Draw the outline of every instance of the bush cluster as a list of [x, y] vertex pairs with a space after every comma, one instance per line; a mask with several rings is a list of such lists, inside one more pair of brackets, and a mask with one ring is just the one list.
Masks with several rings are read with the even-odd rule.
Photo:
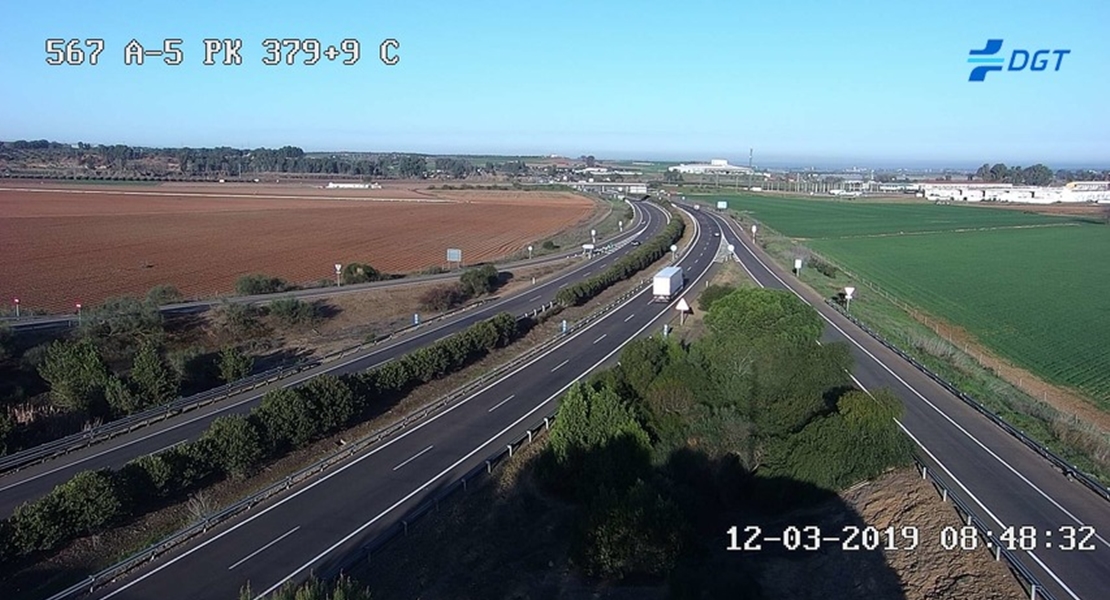
[[488, 264], [480, 267], [469, 269], [462, 274], [459, 281], [455, 283], [433, 287], [423, 294], [420, 299], [422, 309], [432, 311], [446, 311], [454, 308], [473, 298], [495, 291], [501, 282], [501, 274], [495, 266]]
[[273, 277], [261, 274], [248, 274], [239, 278], [236, 283], [236, 292], [241, 295], [253, 295], [277, 293], [293, 290], [293, 286], [281, 278]]
[[810, 260], [810, 266], [827, 277], [831, 278], [835, 278], [838, 273], [838, 271], [836, 267], [816, 257], [812, 257]]
[[555, 300], [566, 307], [580, 305], [595, 297], [609, 287], [634, 275], [663, 257], [682, 236], [685, 229], [685, 223], [677, 211], [673, 211], [674, 217], [662, 232], [640, 247], [617, 261], [603, 272], [590, 278], [560, 290]]
[[342, 430], [363, 415], [418, 385], [446, 375], [487, 354], [491, 350], [511, 343], [522, 332], [516, 318], [504, 312], [371, 371], [338, 377], [327, 375], [317, 377], [299, 388], [274, 390], [266, 394], [261, 403], [248, 414], [219, 417], [198, 439], [156, 454], [134, 460], [118, 470], [84, 471], [43, 498], [20, 505], [11, 517], [0, 523], [0, 560], [53, 550], [81, 536], [94, 533], [133, 517], [220, 478], [246, 476], [255, 471], [265, 460], [275, 458], [325, 436]]

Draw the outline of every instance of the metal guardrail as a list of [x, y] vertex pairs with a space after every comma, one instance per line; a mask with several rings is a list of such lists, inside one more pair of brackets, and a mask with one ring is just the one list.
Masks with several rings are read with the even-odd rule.
[[1110, 489], [1103, 485], [1097, 480], [1010, 424], [978, 401], [963, 392], [908, 354], [888, 341], [854, 317], [833, 301], [826, 298], [825, 302], [881, 344], [891, 350], [948, 391], [1051, 463], [1065, 475], [1076, 480], [1106, 500], [1110, 500]]
[[234, 395], [260, 387], [284, 378], [315, 365], [314, 361], [307, 363], [299, 363], [277, 367], [191, 396], [179, 398], [170, 403], [148, 409], [126, 417], [0, 458], [0, 474], [7, 474], [27, 467], [112, 438], [181, 413], [210, 404]]
[[[95, 590], [196, 536], [207, 532], [211, 527], [238, 515], [308, 479], [332, 466], [380, 442], [384, 439], [434, 414], [473, 392], [491, 380], [499, 377], [565, 339], [567, 335], [600, 318], [640, 292], [643, 286], [639, 285], [598, 310], [568, 326], [567, 331], [555, 335], [522, 354], [439, 398], [412, 411], [399, 420], [354, 442], [349, 443], [320, 460], [213, 514], [173, 534], [119, 562], [52, 596], [47, 600], [64, 600], [79, 597]], [[535, 311], [536, 317], [558, 305], [550, 303], [544, 311]], [[523, 314], [516, 319], [533, 318], [533, 314]]]
[[180, 414], [206, 406], [244, 392], [253, 390], [312, 368], [335, 361], [422, 327], [456, 315], [500, 298], [492, 297], [441, 314], [417, 325], [411, 325], [376, 338], [372, 342], [362, 343], [335, 351], [319, 358], [277, 367], [216, 388], [178, 399], [168, 404], [156, 407], [83, 431], [0, 458], [0, 476], [5, 475], [107, 440]]
[[[949, 499], [955, 509], [967, 526], [972, 526], [976, 528], [981, 540], [989, 539], [988, 532], [992, 531], [991, 527], [974, 514], [971, 509], [934, 474], [927, 467], [922, 459], [915, 455], [914, 460], [923, 478], [931, 482], [946, 503]], [[995, 544], [993, 549], [995, 561], [1005, 559], [1010, 570], [1022, 583], [1026, 587], [1031, 600], [1056, 600], [1035, 575], [1018, 560], [1014, 552], [1004, 547], [1000, 544]]]

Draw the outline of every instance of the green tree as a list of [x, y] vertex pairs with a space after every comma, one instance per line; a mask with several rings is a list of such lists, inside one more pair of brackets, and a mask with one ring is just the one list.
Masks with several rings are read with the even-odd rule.
[[135, 412], [141, 407], [139, 401], [135, 396], [127, 383], [115, 375], [112, 375], [108, 377], [105, 387], [105, 398], [110, 409], [116, 414], [126, 415]]
[[132, 297], [116, 297], [108, 299], [95, 309], [87, 311], [82, 318], [79, 330], [81, 337], [92, 339], [98, 346], [104, 356], [110, 360], [127, 360], [133, 351], [145, 341], [160, 343], [164, 335], [162, 316], [155, 306]]
[[736, 287], [727, 285], [713, 284], [704, 289], [698, 296], [698, 303], [699, 309], [703, 312], [707, 312], [713, 303], [717, 300], [726, 296], [735, 291]]
[[265, 431], [268, 447], [275, 453], [287, 448], [300, 448], [312, 440], [320, 432], [320, 422], [313, 403], [305, 396], [292, 389], [284, 388], [267, 392], [259, 406], [253, 412]]
[[77, 411], [96, 412], [103, 397], [103, 388], [107, 381], [108, 371], [92, 342], [86, 338], [76, 342], [57, 340], [48, 347], [44, 361], [39, 368], [39, 373], [50, 386], [51, 401], [60, 408]]
[[256, 428], [245, 415], [227, 415], [216, 419], [201, 437], [211, 444], [215, 452], [213, 457], [224, 471], [235, 476], [244, 476], [250, 473], [261, 460], [264, 454], [261, 436]]
[[4, 361], [11, 357], [12, 355], [13, 338], [10, 326], [6, 323], [0, 323], [0, 362]]
[[758, 288], [745, 288], [734, 292], [716, 302], [705, 318], [705, 322], [713, 333], [730, 336], [738, 343], [753, 343], [768, 339], [775, 339], [798, 343], [814, 344], [824, 330], [824, 324], [817, 312], [794, 295], [788, 292]]
[[7, 454], [7, 448], [8, 437], [14, 429], [15, 425], [14, 421], [6, 407], [0, 406], [0, 456]]
[[621, 579], [636, 575], [662, 576], [673, 570], [682, 549], [682, 537], [685, 532], [686, 524], [675, 503], [664, 498], [642, 481], [638, 481], [627, 493], [619, 494], [604, 489], [590, 505], [582, 531], [577, 535], [571, 556], [589, 575]]
[[321, 431], [329, 432], [338, 430], [346, 425], [355, 414], [357, 407], [352, 389], [340, 378], [329, 375], [322, 375], [311, 380], [304, 386], [298, 389], [297, 393], [303, 396], [311, 404]]
[[158, 406], [169, 402], [177, 397], [177, 384], [174, 376], [160, 355], [156, 346], [150, 342], [144, 342], [140, 347], [132, 366], [131, 379], [136, 389], [139, 407]]
[[221, 380], [228, 384], [248, 376], [253, 368], [253, 358], [246, 355], [235, 346], [227, 346], [220, 351], [218, 363], [219, 371]]
[[1009, 176], [1009, 170], [1005, 164], [1001, 163], [998, 163], [989, 168], [989, 181], [994, 182], [998, 182], [1005, 181]]

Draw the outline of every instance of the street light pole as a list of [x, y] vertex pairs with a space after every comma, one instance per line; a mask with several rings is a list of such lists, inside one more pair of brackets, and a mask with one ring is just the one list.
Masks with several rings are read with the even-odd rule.
[[15, 315], [17, 319], [20, 317], [20, 301], [18, 298], [14, 298], [15, 311]]

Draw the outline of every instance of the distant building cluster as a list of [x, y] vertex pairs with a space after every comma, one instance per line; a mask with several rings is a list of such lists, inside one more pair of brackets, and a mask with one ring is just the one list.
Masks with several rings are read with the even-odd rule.
[[708, 164], [702, 163], [680, 164], [676, 166], [669, 167], [669, 171], [676, 172], [682, 174], [747, 174], [752, 172], [753, 170], [747, 167], [734, 165], [729, 164], [726, 159], [712, 159]]
[[1000, 183], [940, 183], [922, 184], [922, 190], [927, 199], [954, 201], [989, 201], [1039, 204], [1068, 203], [1110, 203], [1110, 182], [1104, 181], [1069, 182], [1063, 187], [1022, 186]]
[[381, 185], [377, 183], [341, 183], [329, 182], [326, 187], [326, 189], [381, 189]]

